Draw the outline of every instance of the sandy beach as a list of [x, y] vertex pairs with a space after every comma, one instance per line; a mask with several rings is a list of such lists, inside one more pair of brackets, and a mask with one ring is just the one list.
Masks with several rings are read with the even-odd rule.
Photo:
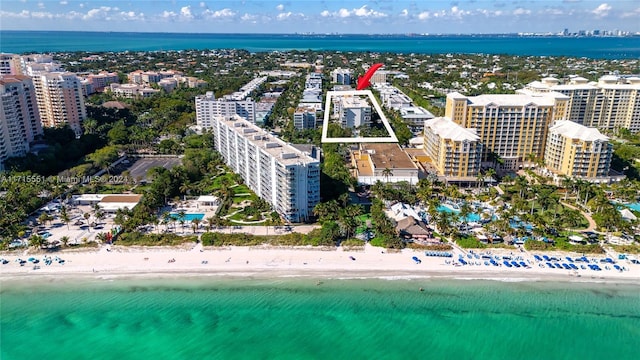
[[[640, 266], [617, 260], [617, 264], [626, 270], [619, 271], [605, 264], [599, 264], [603, 271], [595, 271], [588, 268], [575, 270], [548, 268], [543, 261], [542, 266], [528, 253], [513, 253], [507, 250], [493, 249], [492, 255], [517, 257], [529, 265], [525, 268], [486, 265], [480, 260], [467, 261], [475, 265], [460, 265], [457, 260], [461, 251], [455, 250], [453, 258], [428, 257], [421, 251], [406, 249], [395, 253], [368, 245], [363, 249], [351, 251], [341, 249], [250, 247], [203, 247], [198, 244], [192, 247], [176, 248], [153, 247], [148, 248], [113, 246], [104, 246], [98, 249], [82, 249], [43, 254], [11, 253], [0, 254], [8, 263], [0, 266], [0, 280], [62, 276], [88, 276], [101, 278], [143, 276], [185, 276], [189, 275], [287, 277], [295, 276], [319, 278], [417, 278], [440, 277], [475, 279], [491, 279], [509, 281], [561, 281], [630, 282], [640, 284]], [[31, 258], [39, 259], [37, 265], [29, 260], [21, 267], [18, 259], [27, 260]], [[565, 257], [566, 256], [581, 256], [577, 254], [547, 254]], [[414, 256], [420, 259], [420, 264], [413, 260]], [[44, 262], [47, 258], [51, 260], [50, 266]], [[588, 257], [597, 260], [602, 257]]]

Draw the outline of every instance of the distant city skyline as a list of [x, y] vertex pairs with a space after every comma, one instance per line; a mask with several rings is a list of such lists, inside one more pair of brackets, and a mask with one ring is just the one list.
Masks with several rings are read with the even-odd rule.
[[634, 33], [640, 32], [640, 3], [629, 0], [604, 1], [578, 0], [512, 1], [473, 0], [445, 1], [370, 0], [295, 0], [263, 0], [156, 1], [144, 0], [131, 1], [91, 0], [78, 1], [70, 0], [3, 0], [0, 11], [1, 30], [175, 32], [200, 33], [417, 33], [440, 34], [497, 33], [560, 33], [567, 28], [571, 34], [582, 30], [617, 30]]

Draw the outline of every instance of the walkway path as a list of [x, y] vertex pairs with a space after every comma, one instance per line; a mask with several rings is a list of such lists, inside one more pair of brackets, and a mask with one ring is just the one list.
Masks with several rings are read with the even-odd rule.
[[597, 225], [593, 218], [581, 209], [567, 203], [561, 201], [560, 203], [565, 206], [566, 206], [571, 209], [578, 210], [587, 220], [590, 226], [586, 229], [582, 229], [579, 231], [595, 231], [597, 227]]

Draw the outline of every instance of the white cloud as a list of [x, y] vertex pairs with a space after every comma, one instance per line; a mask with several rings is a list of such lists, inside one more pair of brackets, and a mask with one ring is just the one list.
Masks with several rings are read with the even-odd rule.
[[124, 11], [119, 13], [123, 20], [132, 21], [144, 21], [145, 19], [144, 13], [140, 12], [139, 14], [133, 11], [124, 12]]
[[296, 18], [303, 19], [305, 18], [305, 14], [301, 13], [284, 12], [279, 14], [276, 17], [277, 20], [284, 20], [292, 18]]
[[116, 10], [117, 12], [117, 8], [114, 8], [103, 6], [102, 7], [89, 10], [83, 17], [84, 20], [94, 19], [101, 20], [105, 20], [109, 18], [110, 18], [109, 15], [112, 10]]
[[418, 19], [423, 20], [429, 19], [431, 17], [431, 13], [427, 11], [426, 11], [418, 14]]
[[602, 3], [595, 9], [591, 12], [594, 14], [598, 17], [606, 17], [611, 9], [612, 7], [607, 3]]
[[165, 19], [169, 20], [173, 20], [174, 19], [179, 15], [172, 11], [165, 11], [167, 10], [163, 11], [161, 15], [160, 16]]
[[245, 21], [249, 21], [256, 22], [254, 21], [258, 19], [258, 16], [246, 13], [240, 17], [241, 20]]
[[68, 1], [64, 0], [59, 2], [61, 6], [62, 5], [67, 5], [68, 3]]
[[638, 8], [630, 12], [626, 12], [621, 15], [621, 18], [638, 17], [640, 17], [640, 8]]
[[201, 8], [207, 8], [207, 6], [205, 2], [200, 2], [199, 5]]
[[191, 7], [190, 5], [188, 6], [182, 7], [180, 11], [181, 16], [186, 19], [193, 19], [194, 17], [191, 11]]
[[203, 12], [203, 16], [207, 17], [208, 18], [229, 18], [235, 16], [236, 14], [235, 12], [228, 8], [224, 8], [224, 9], [213, 11], [208, 9]]
[[38, 2], [37, 6], [38, 6], [39, 9], [43, 9], [45, 8], [45, 4], [42, 2]]
[[3, 18], [29, 18], [30, 16], [30, 12], [26, 10], [22, 10], [22, 11], [18, 13], [6, 11], [0, 11], [0, 19]]
[[292, 16], [293, 13], [291, 12], [287, 12], [285, 13], [281, 13], [277, 15], [277, 19], [280, 20], [284, 20]]
[[276, 6], [276, 8], [277, 10], [282, 12], [282, 10], [283, 12], [285, 8], [283, 4], [280, 4]]
[[389, 16], [385, 13], [370, 9], [365, 4], [364, 6], [350, 10], [342, 8], [335, 12], [330, 12], [326, 10], [323, 11], [319, 14], [324, 17], [328, 17], [347, 18], [353, 16], [363, 18], [378, 18], [385, 17]]
[[513, 11], [513, 15], [517, 15], [515, 16], [522, 15], [527, 15], [531, 14], [531, 10], [522, 8], [518, 8]]
[[399, 16], [402, 17], [408, 17], [409, 15], [409, 13], [407, 9], [403, 9], [400, 14]]

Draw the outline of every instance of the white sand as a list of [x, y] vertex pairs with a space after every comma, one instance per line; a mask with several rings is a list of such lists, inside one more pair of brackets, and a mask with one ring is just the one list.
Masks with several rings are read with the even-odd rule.
[[[465, 266], [455, 266], [444, 262], [449, 259], [425, 256], [424, 252], [407, 249], [393, 253], [368, 245], [361, 251], [325, 250], [306, 248], [241, 247], [218, 248], [197, 246], [193, 248], [166, 248], [162, 247], [140, 248], [115, 246], [89, 250], [63, 251], [48, 254], [53, 260], [56, 256], [65, 260], [64, 266], [55, 261], [50, 265], [45, 265], [42, 260], [45, 255], [6, 253], [0, 255], [11, 262], [0, 266], [0, 279], [35, 278], [46, 276], [118, 276], [181, 275], [262, 276], [266, 277], [301, 276], [328, 278], [410, 278], [443, 277], [473, 279], [490, 279], [510, 281], [528, 280], [533, 281], [595, 281], [640, 283], [640, 265], [633, 265], [625, 261], [617, 263], [628, 271], [609, 270], [605, 270], [605, 264], [598, 264], [604, 270], [597, 272], [589, 269], [574, 271], [544, 268], [539, 266], [530, 255], [523, 253], [512, 253], [532, 262], [531, 268], [508, 268], [504, 266], [484, 266], [484, 260], [479, 260], [483, 265]], [[34, 270], [34, 264], [29, 262], [21, 267], [15, 259], [27, 260], [30, 256], [40, 260], [39, 269]], [[416, 256], [423, 261], [418, 265], [411, 259]], [[509, 251], [503, 250], [502, 255], [509, 255]], [[498, 254], [500, 250], [494, 250], [492, 254]], [[457, 252], [453, 260], [458, 258]], [[572, 256], [577, 254], [561, 254]]]

